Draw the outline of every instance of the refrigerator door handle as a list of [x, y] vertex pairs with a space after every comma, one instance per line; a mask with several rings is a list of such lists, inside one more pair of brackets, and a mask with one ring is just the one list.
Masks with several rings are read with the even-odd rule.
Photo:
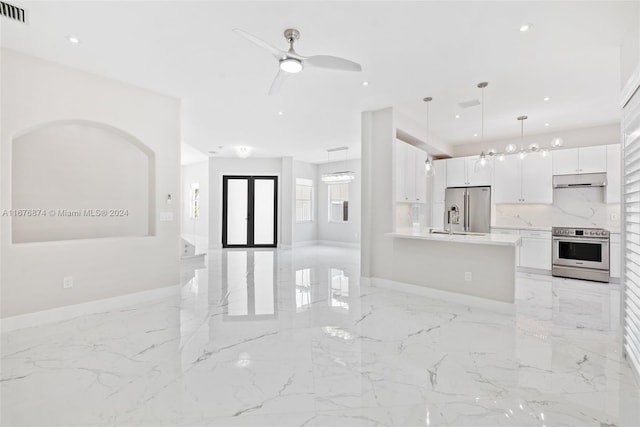
[[464, 214], [464, 231], [467, 232], [469, 231], [470, 221], [470, 193], [467, 191], [465, 191], [465, 195]]

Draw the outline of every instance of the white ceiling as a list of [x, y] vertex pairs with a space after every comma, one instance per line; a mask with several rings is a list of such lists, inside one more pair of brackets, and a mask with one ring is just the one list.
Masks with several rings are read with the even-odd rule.
[[[490, 86], [485, 91], [485, 140], [519, 136], [518, 115], [529, 114], [525, 132], [531, 134], [610, 123], [619, 121], [620, 46], [624, 36], [638, 20], [638, 2], [465, 2], [335, 1], [313, 2], [227, 2], [185, 1], [37, 2], [15, 1], [29, 10], [30, 22], [27, 26], [2, 19], [2, 46], [181, 98], [183, 107], [183, 141], [205, 152], [216, 151], [221, 155], [234, 155], [234, 146], [251, 146], [253, 156], [289, 156], [318, 163], [327, 160], [326, 148], [350, 146], [350, 156], [357, 157], [360, 149], [360, 112], [394, 106], [412, 118], [426, 124], [426, 107], [421, 98], [432, 95], [430, 119], [433, 135], [453, 144], [474, 142], [473, 133], [480, 131], [480, 107], [461, 110], [456, 103], [481, 98], [476, 83], [487, 80]], [[289, 79], [278, 96], [267, 96], [278, 63], [267, 53], [231, 31], [239, 27], [282, 49], [287, 46], [281, 32], [290, 26], [302, 32], [295, 49], [302, 55], [326, 54], [344, 57], [363, 64], [363, 73], [307, 69]], [[528, 33], [519, 33], [521, 23], [534, 24]], [[72, 35], [81, 39], [79, 46], [69, 43], [65, 37]]]

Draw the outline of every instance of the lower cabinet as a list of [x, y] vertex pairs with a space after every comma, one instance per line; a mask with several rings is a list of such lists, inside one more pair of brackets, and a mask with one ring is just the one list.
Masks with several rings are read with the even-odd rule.
[[620, 234], [616, 234], [612, 233], [610, 236], [610, 277], [615, 278], [620, 278], [621, 274], [621, 249]]
[[538, 231], [520, 230], [521, 239], [520, 258], [520, 266], [522, 267], [546, 270], [551, 270], [552, 258], [552, 244], [551, 233], [546, 231]]
[[521, 236], [521, 240], [520, 245], [517, 249], [517, 266], [522, 267], [543, 270], [551, 270], [552, 259], [552, 247], [551, 232], [547, 231], [536, 231], [521, 229], [506, 229], [494, 228], [490, 232], [500, 234], [515, 234]]

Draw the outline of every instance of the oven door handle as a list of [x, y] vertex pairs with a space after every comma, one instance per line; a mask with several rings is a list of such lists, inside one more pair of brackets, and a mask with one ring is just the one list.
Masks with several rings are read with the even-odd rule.
[[580, 238], [576, 239], [574, 238], [556, 237], [551, 238], [555, 241], [575, 242], [578, 243], [590, 243], [588, 242], [597, 243], [609, 243], [610, 241], [609, 239], [589, 238]]

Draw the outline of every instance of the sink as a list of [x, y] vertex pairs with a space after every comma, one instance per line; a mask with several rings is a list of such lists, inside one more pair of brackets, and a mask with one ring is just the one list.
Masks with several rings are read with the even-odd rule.
[[431, 230], [430, 233], [435, 234], [439, 234], [450, 235], [448, 234], [455, 235], [459, 235], [480, 236], [485, 236], [486, 234], [487, 233], [469, 232], [460, 232], [458, 231], [454, 232], [450, 232], [443, 230]]

